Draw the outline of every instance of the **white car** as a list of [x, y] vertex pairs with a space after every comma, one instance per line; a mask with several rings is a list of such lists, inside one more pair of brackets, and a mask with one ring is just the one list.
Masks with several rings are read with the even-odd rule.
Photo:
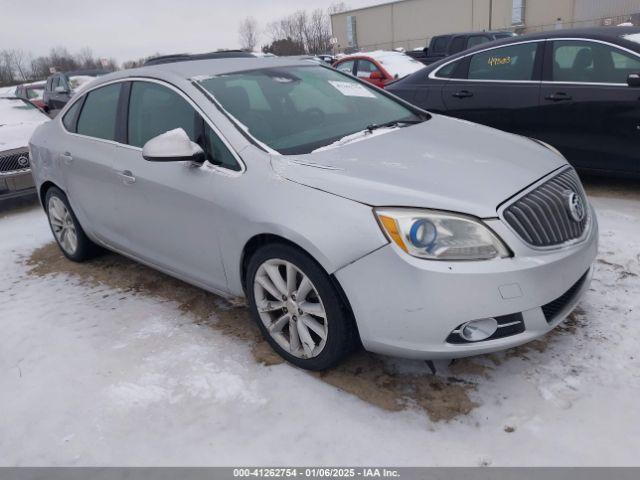
[[0, 200], [34, 194], [35, 190], [30, 168], [28, 142], [34, 130], [40, 125], [46, 122], [50, 119], [36, 107], [29, 102], [22, 99], [7, 97], [0, 97]]

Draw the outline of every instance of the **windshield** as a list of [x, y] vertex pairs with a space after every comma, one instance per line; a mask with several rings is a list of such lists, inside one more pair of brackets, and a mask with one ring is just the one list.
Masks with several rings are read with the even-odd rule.
[[30, 99], [42, 99], [43, 95], [44, 87], [28, 87], [27, 90], [27, 97]]
[[213, 76], [200, 81], [200, 85], [213, 95], [226, 111], [242, 124], [253, 137], [282, 154], [304, 154], [333, 143], [344, 137], [364, 130], [373, 125], [381, 125], [397, 121], [416, 122], [422, 120], [413, 110], [350, 77], [331, 69], [319, 66], [303, 66], [265, 69]]

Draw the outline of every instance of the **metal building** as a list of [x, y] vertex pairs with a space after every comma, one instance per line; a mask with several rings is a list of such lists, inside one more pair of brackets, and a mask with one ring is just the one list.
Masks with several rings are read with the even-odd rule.
[[615, 25], [625, 22], [640, 24], [640, 0], [397, 0], [391, 2], [343, 12], [331, 15], [332, 31], [337, 40], [338, 50], [343, 51], [350, 48], [357, 48], [364, 50], [402, 48], [409, 49], [424, 47], [433, 35], [455, 32], [506, 29], [521, 33], [541, 30], [602, 25]]

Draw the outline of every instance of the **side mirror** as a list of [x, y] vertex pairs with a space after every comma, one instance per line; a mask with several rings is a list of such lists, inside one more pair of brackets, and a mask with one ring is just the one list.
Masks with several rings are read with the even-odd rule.
[[380, 71], [375, 71], [371, 73], [369, 77], [372, 80], [383, 80], [384, 77]]
[[627, 78], [627, 82], [628, 86], [633, 87], [640, 87], [640, 74], [636, 73], [631, 73], [633, 74], [629, 74]]
[[185, 131], [181, 127], [164, 133], [149, 140], [143, 147], [142, 154], [144, 159], [148, 161], [161, 162], [191, 161], [199, 163], [203, 163], [205, 159], [205, 154], [201, 147], [190, 140]]
[[63, 86], [56, 86], [54, 90], [55, 93], [69, 93], [69, 91]]

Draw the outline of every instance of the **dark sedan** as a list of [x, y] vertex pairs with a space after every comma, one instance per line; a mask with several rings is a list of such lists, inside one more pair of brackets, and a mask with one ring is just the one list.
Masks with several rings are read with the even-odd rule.
[[559, 30], [534, 34], [487, 43], [444, 59], [414, 74], [387, 86], [387, 90], [424, 109], [475, 122], [541, 140], [554, 146], [577, 168], [583, 171], [640, 175], [640, 27], [604, 27], [589, 29]]

